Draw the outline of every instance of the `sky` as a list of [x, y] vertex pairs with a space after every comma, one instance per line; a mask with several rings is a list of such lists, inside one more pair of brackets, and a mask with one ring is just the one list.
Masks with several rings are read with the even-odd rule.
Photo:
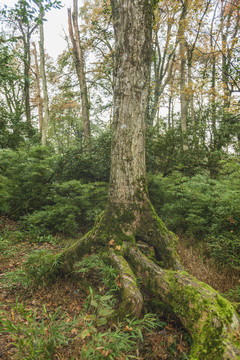
[[[73, 7], [73, 0], [61, 0], [63, 8], [59, 9], [53, 9], [46, 14], [47, 21], [44, 25], [45, 41], [45, 47], [48, 53], [52, 58], [56, 59], [59, 54], [65, 49], [67, 45], [64, 39], [64, 30], [66, 34], [68, 34], [67, 13], [67, 8]], [[16, 3], [16, 0], [0, 0], [0, 7], [6, 5], [9, 7], [14, 6], [14, 3]], [[81, 5], [81, 1], [79, 1], [79, 5]]]

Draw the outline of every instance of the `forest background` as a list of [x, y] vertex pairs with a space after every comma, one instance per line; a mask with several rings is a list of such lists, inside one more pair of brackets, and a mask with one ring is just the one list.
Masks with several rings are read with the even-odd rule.
[[[69, 27], [66, 37], [66, 48], [55, 61], [48, 56], [44, 44], [44, 14], [61, 6], [61, 1], [31, 1], [18, 1], [13, 8], [2, 7], [1, 18], [7, 25], [0, 37], [0, 168], [1, 229], [0, 248], [6, 255], [11, 245], [24, 241], [46, 243], [77, 237], [90, 229], [106, 204], [110, 171], [111, 126], [112, 114], [114, 38], [111, 17], [110, 0], [85, 0], [80, 8], [75, 0], [71, 10], [65, 12]], [[240, 1], [219, 0], [174, 0], [170, 2], [162, 0], [156, 8], [154, 20], [152, 66], [147, 122], [146, 153], [149, 194], [156, 211], [170, 229], [199, 249], [202, 256], [213, 258], [217, 266], [226, 267], [234, 274], [238, 274], [240, 265], [240, 184], [239, 180], [240, 170], [239, 158], [240, 144], [240, 96], [240, 46], [239, 41]], [[240, 302], [240, 288], [237, 284], [228, 294], [229, 298]], [[9, 219], [15, 223], [14, 230], [9, 227]]]

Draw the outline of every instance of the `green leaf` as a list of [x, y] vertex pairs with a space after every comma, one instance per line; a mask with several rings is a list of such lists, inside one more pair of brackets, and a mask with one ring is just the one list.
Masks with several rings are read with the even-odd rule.
[[102, 326], [107, 324], [107, 320], [105, 317], [103, 318], [98, 319], [96, 323], [97, 323], [97, 326]]
[[91, 300], [91, 306], [95, 307], [96, 309], [98, 307], [98, 303], [94, 300]]

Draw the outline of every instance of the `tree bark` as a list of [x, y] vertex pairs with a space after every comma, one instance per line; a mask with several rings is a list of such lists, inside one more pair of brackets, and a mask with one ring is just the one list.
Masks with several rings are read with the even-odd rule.
[[82, 107], [82, 116], [84, 132], [84, 143], [87, 149], [90, 145], [90, 138], [91, 132], [90, 128], [89, 105], [86, 77], [84, 66], [84, 61], [82, 48], [81, 41], [79, 33], [78, 20], [78, 0], [73, 0], [73, 13], [71, 16], [71, 9], [68, 9], [68, 17], [69, 33], [73, 47], [74, 61], [80, 88]]

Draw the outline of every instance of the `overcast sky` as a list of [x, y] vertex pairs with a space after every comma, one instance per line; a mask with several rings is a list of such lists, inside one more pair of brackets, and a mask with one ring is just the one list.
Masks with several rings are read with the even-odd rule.
[[[60, 10], [56, 9], [51, 10], [46, 14], [46, 18], [48, 21], [44, 24], [45, 40], [45, 47], [49, 55], [55, 59], [56, 59], [59, 54], [66, 48], [66, 43], [64, 39], [64, 29], [66, 33], [68, 33], [67, 16], [67, 8], [72, 7], [73, 0], [61, 0], [63, 6]], [[17, 1], [15, 0], [0, 0], [0, 7], [6, 5], [9, 7], [13, 6]], [[81, 0], [80, 0], [78, 5], [81, 5]]]

